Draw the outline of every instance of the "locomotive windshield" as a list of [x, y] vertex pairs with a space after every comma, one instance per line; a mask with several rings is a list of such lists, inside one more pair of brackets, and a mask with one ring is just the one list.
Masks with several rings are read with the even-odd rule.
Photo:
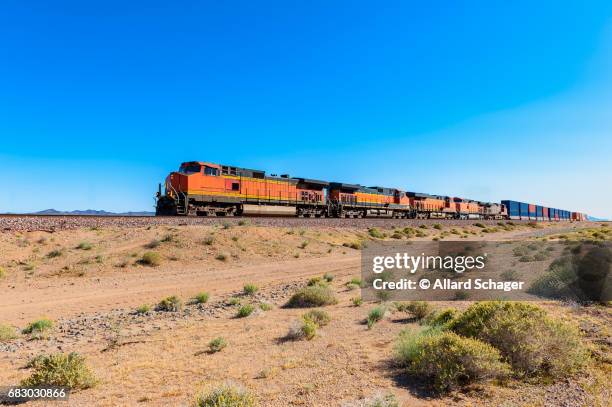
[[189, 174], [195, 173], [199, 173], [201, 170], [201, 165], [197, 164], [184, 164], [179, 168], [179, 172]]

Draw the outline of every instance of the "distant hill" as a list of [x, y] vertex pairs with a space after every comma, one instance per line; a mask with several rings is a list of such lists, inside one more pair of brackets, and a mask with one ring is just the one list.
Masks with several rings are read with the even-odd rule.
[[604, 222], [608, 221], [608, 219], [602, 218], [598, 218], [590, 216], [587, 216], [588, 220], [591, 221], [604, 221]]
[[53, 209], [48, 209], [42, 211], [30, 213], [36, 215], [79, 215], [102, 216], [115, 216], [119, 215], [124, 216], [152, 216], [156, 213], [145, 211], [135, 212], [131, 211], [118, 213], [101, 210], [94, 210], [90, 209], [86, 210], [60, 211]]

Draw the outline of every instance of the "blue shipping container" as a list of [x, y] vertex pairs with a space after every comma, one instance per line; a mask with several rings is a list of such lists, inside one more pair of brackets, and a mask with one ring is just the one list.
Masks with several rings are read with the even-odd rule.
[[528, 204], [526, 203], [521, 202], [519, 203], [520, 207], [520, 216], [523, 217], [527, 218], [529, 215], [528, 208]]

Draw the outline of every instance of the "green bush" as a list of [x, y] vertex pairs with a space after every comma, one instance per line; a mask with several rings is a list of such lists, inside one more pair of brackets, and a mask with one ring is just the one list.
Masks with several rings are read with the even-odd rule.
[[238, 309], [237, 316], [239, 318], [243, 318], [248, 316], [252, 314], [255, 309], [254, 305], [249, 304], [245, 304]]
[[374, 325], [376, 323], [383, 319], [385, 315], [387, 312], [387, 308], [383, 306], [378, 306], [370, 310], [366, 319], [366, 323], [368, 327], [368, 329], [371, 329]]
[[316, 335], [318, 326], [315, 322], [309, 319], [304, 319], [304, 317], [301, 321], [297, 321], [292, 324], [285, 338], [291, 340], [300, 340], [304, 339], [309, 340], [313, 339]]
[[401, 312], [406, 312], [412, 314], [418, 321], [424, 318], [428, 315], [430, 311], [430, 307], [428, 303], [424, 301], [412, 301], [408, 303], [395, 303], [396, 309]]
[[361, 306], [363, 303], [363, 299], [360, 297], [355, 297], [351, 299], [352, 305], [356, 307]]
[[334, 275], [330, 273], [325, 273], [323, 277], [324, 280], [329, 283], [333, 281], [334, 279]]
[[56, 249], [48, 253], [47, 256], [49, 258], [53, 258], [62, 256], [63, 253], [62, 250]]
[[140, 261], [141, 264], [154, 267], [159, 265], [161, 262], [161, 257], [158, 253], [154, 252], [145, 252], [142, 257]]
[[92, 245], [88, 242], [80, 242], [78, 246], [77, 245], [77, 249], [84, 250], [90, 250], [92, 249]]
[[377, 228], [373, 227], [368, 229], [368, 233], [371, 237], [381, 239], [385, 237], [385, 234], [382, 232]]
[[215, 256], [216, 261], [217, 260], [222, 261], [226, 261], [228, 257], [227, 255], [223, 253], [220, 253]]
[[543, 309], [528, 303], [491, 301], [475, 303], [448, 324], [449, 329], [460, 335], [481, 340], [497, 348], [518, 376], [544, 376], [556, 378], [566, 376], [580, 370], [588, 360], [588, 353], [582, 342], [578, 329], [572, 325], [550, 318]]
[[442, 229], [442, 225], [438, 223], [434, 224], [433, 227], [435, 229], [440, 230]]
[[182, 308], [182, 302], [179, 297], [174, 295], [163, 299], [158, 303], [156, 307], [156, 311], [173, 312], [179, 312]]
[[320, 327], [325, 326], [331, 321], [331, 317], [326, 311], [322, 310], [311, 310], [303, 315], [303, 320], [309, 320], [313, 322]]
[[53, 322], [48, 319], [41, 319], [28, 324], [22, 331], [23, 335], [24, 334], [30, 335], [32, 339], [43, 339], [48, 337], [48, 333], [53, 327]]
[[6, 325], [0, 324], [0, 342], [6, 342], [17, 338], [17, 334], [14, 328], [10, 326]]
[[210, 236], [209, 236], [205, 238], [200, 242], [204, 245], [210, 246], [211, 245], [214, 243], [214, 237]]
[[325, 287], [329, 285], [328, 282], [321, 277], [312, 277], [314, 278], [310, 278], [307, 283], [307, 286], [321, 286]]
[[95, 385], [97, 381], [93, 374], [86, 365], [83, 357], [75, 353], [65, 354], [61, 353], [57, 353], [46, 356], [37, 357], [33, 366], [34, 370], [30, 376], [21, 382], [21, 385], [25, 387], [44, 386], [58, 386], [67, 387], [71, 389], [84, 389], [89, 388]]
[[209, 293], [205, 292], [201, 292], [197, 294], [196, 294], [194, 298], [194, 302], [197, 304], [203, 304], [208, 302], [209, 298]]
[[253, 295], [258, 291], [258, 287], [254, 284], [250, 283], [248, 283], [244, 285], [243, 290], [244, 294], [247, 295]]
[[265, 302], [263, 302], [259, 304], [260, 309], [264, 311], [268, 311], [272, 310], [273, 306], [272, 304]]
[[256, 404], [255, 398], [246, 390], [238, 386], [230, 384], [225, 384], [221, 386], [202, 393], [197, 396], [195, 407], [254, 407]]
[[285, 307], [294, 308], [300, 308], [317, 307], [336, 304], [338, 301], [336, 298], [335, 294], [329, 287], [315, 286], [310, 286], [301, 289], [292, 296], [287, 303]]
[[455, 308], [447, 308], [442, 310], [433, 312], [426, 317], [424, 321], [427, 325], [434, 326], [443, 326], [449, 323], [454, 319], [458, 312]]
[[210, 341], [208, 345], [210, 354], [211, 353], [215, 353], [219, 352], [224, 349], [227, 345], [227, 344], [226, 340], [222, 337], [217, 337]]
[[401, 333], [395, 348], [396, 358], [398, 363], [406, 368], [408, 374], [424, 378], [430, 382], [435, 390], [440, 392], [477, 382], [506, 376], [510, 371], [509, 366], [500, 360], [500, 352], [490, 345], [474, 339], [462, 337], [452, 332], [447, 332], [433, 329], [417, 333], [406, 331]]

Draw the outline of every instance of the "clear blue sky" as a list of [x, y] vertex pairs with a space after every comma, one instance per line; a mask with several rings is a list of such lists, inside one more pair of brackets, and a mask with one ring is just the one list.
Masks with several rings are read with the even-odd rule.
[[203, 160], [261, 169], [271, 172], [461, 196], [484, 200], [517, 199], [612, 218], [612, 3], [608, 1], [472, 1], [468, 2], [200, 1], [3, 1], [0, 28], [0, 212], [60, 209], [152, 210], [157, 183], [184, 160]]

